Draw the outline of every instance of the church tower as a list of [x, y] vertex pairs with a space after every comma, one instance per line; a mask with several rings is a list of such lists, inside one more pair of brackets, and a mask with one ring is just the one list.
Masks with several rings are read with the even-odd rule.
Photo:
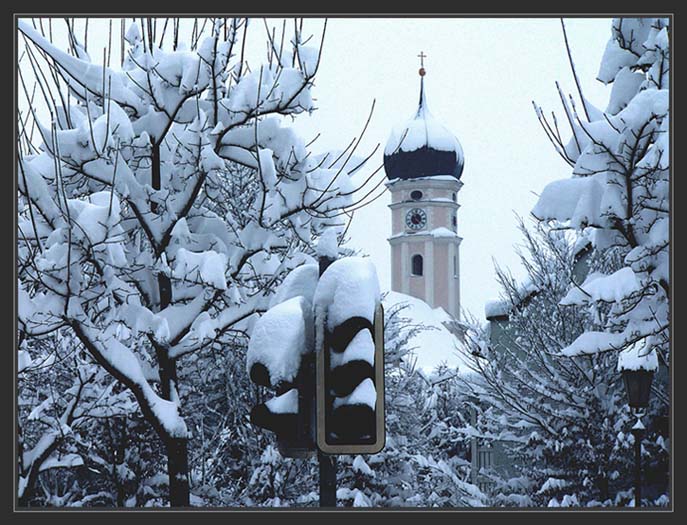
[[425, 69], [421, 66], [419, 104], [413, 118], [393, 128], [384, 152], [384, 167], [388, 180], [386, 184], [391, 193], [392, 233], [390, 238], [392, 290], [419, 298], [434, 308], [441, 307], [457, 320], [460, 315], [460, 270], [459, 249], [462, 238], [457, 234], [457, 196], [462, 184], [460, 180], [464, 164], [464, 156], [460, 143], [454, 135], [434, 118], [428, 109], [424, 86]]

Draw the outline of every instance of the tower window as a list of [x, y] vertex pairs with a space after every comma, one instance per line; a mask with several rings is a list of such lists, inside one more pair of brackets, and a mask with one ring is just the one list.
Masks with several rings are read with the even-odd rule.
[[411, 263], [411, 271], [412, 275], [417, 276], [423, 276], [423, 257], [418, 254], [412, 256]]
[[454, 255], [453, 260], [454, 273], [454, 277], [458, 277], [458, 261], [457, 256]]
[[457, 196], [456, 192], [453, 192], [452, 195], [452, 200], [455, 202], [457, 202]]
[[415, 200], [419, 200], [422, 199], [423, 195], [423, 193], [422, 192], [418, 190], [415, 190], [410, 193], [411, 199]]
[[457, 219], [455, 215], [453, 215], [452, 218], [452, 223], [454, 227], [457, 227]]

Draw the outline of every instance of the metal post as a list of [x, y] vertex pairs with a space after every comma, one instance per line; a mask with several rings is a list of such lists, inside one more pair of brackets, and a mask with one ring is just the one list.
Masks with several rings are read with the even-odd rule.
[[[326, 455], [318, 451], [319, 473], [319, 486], [320, 494], [319, 507], [336, 507], [336, 456], [332, 455]], [[325, 256], [319, 256], [319, 275], [321, 276], [329, 266], [336, 260]], [[329, 350], [325, 348], [319, 350], [327, 352]]]
[[337, 465], [336, 456], [329, 456], [320, 452], [318, 453], [319, 467], [319, 486], [320, 494], [319, 507], [336, 507], [336, 477]]
[[635, 508], [641, 507], [641, 443], [643, 435], [643, 428], [633, 428], [632, 430], [635, 440], [635, 491], [634, 489], [635, 497]]
[[[470, 440], [471, 452], [471, 481], [473, 485], [477, 485], [478, 481], [479, 466], [478, 449], [477, 437], [472, 436]], [[471, 422], [474, 429], [477, 425], [477, 416], [476, 409], [473, 407], [470, 408], [471, 416]]]

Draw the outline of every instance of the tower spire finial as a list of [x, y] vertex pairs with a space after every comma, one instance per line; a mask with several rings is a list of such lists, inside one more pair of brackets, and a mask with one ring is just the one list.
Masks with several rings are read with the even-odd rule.
[[425, 101], [424, 88], [424, 77], [426, 73], [424, 66], [424, 60], [427, 56], [422, 50], [419, 55], [417, 55], [420, 60], [420, 65], [419, 74], [421, 78], [420, 93], [420, 97], [418, 111], [418, 115], [424, 111], [426, 105]]
[[424, 68], [424, 60], [427, 56], [422, 50], [419, 55], [417, 55], [420, 60], [421, 64], [420, 65], [419, 74], [422, 78], [426, 73], [425, 69]]

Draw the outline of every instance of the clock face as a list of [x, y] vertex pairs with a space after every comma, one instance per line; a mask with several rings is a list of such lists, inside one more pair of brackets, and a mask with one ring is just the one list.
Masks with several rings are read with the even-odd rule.
[[427, 223], [427, 217], [426, 213], [423, 209], [417, 208], [412, 208], [406, 215], [406, 224], [408, 228], [415, 230], [421, 229], [425, 227]]

